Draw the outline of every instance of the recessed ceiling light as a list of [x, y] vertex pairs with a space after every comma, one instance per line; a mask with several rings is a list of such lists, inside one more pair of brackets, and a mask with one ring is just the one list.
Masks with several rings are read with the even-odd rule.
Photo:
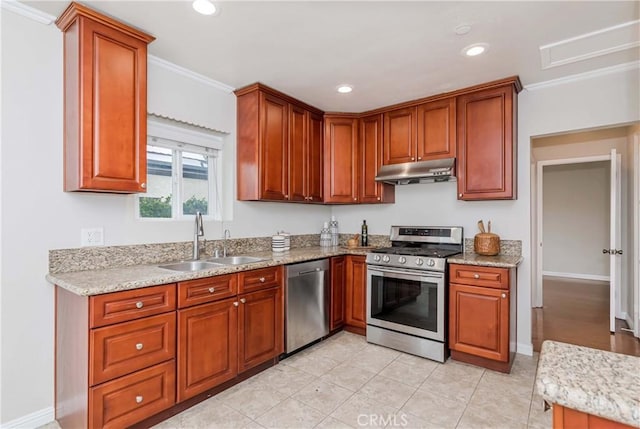
[[455, 34], [459, 35], [463, 35], [469, 33], [471, 30], [471, 25], [465, 24], [461, 24], [454, 28], [454, 30]]
[[217, 7], [211, 1], [207, 0], [193, 0], [192, 7], [199, 13], [205, 15], [213, 15], [217, 12]]
[[337, 87], [337, 91], [344, 94], [352, 92], [353, 88], [352, 86], [347, 84], [344, 84]]
[[483, 53], [488, 49], [489, 45], [485, 43], [478, 43], [465, 47], [462, 51], [462, 53], [467, 56], [475, 56], [479, 55]]

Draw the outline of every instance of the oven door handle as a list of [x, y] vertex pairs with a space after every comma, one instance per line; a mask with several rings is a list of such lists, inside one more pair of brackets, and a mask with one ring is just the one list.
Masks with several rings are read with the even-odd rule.
[[[413, 280], [416, 276], [422, 278], [440, 279], [444, 279], [444, 273], [422, 272], [410, 271], [394, 270], [386, 268], [383, 269], [373, 268], [368, 271], [372, 273], [376, 273], [384, 277], [398, 277], [399, 274], [403, 278], [409, 280]], [[393, 276], [388, 276], [385, 274], [396, 274]]]

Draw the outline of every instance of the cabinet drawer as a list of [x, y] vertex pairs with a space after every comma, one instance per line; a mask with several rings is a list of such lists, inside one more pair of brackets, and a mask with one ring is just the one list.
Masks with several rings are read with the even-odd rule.
[[175, 404], [175, 361], [171, 360], [165, 363], [154, 366], [90, 389], [89, 396], [89, 427], [96, 428], [120, 428], [127, 427], [170, 407]]
[[188, 281], [178, 283], [178, 307], [182, 308], [205, 303], [237, 295], [237, 274], [230, 274]]
[[175, 310], [176, 306], [176, 299], [175, 284], [164, 285], [144, 288], [101, 295], [92, 296], [89, 301], [90, 311], [90, 323], [92, 328], [136, 319]]
[[135, 371], [167, 360], [175, 357], [176, 335], [176, 319], [175, 312], [161, 315], [92, 330], [90, 334], [90, 385], [95, 385]]
[[509, 269], [467, 265], [462, 265], [450, 264], [450, 271], [449, 282], [463, 284], [503, 289], [509, 289]]
[[276, 267], [272, 267], [238, 273], [238, 294], [259, 290], [275, 286], [280, 286], [282, 283], [282, 266], [278, 266]]

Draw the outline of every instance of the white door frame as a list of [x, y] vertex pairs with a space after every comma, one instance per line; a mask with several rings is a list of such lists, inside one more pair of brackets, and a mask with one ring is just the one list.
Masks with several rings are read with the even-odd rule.
[[[534, 283], [532, 289], [533, 292], [532, 301], [532, 307], [542, 307], [543, 303], [543, 290], [542, 286], [543, 260], [543, 169], [545, 166], [558, 165], [564, 165], [594, 162], [611, 160], [611, 154], [561, 159], [545, 160], [536, 162], [536, 229], [537, 235], [535, 244], [536, 248], [536, 261]], [[617, 315], [621, 307], [619, 301], [621, 295], [618, 290], [614, 292], [618, 302], [616, 302]]]
[[633, 176], [633, 182], [635, 187], [633, 193], [633, 201], [630, 203], [633, 204], [634, 232], [633, 232], [634, 260], [629, 261], [633, 266], [633, 290], [634, 298], [633, 315], [631, 315], [632, 325], [635, 337], [640, 337], [640, 133], [636, 132], [633, 136], [633, 157], [634, 161]]

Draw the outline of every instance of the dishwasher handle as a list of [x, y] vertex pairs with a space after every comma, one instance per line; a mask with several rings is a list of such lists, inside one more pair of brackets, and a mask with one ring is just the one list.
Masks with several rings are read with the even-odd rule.
[[305, 271], [299, 272], [298, 275], [299, 276], [310, 274], [315, 274], [315, 273], [323, 271], [321, 268], [314, 268], [316, 269]]

